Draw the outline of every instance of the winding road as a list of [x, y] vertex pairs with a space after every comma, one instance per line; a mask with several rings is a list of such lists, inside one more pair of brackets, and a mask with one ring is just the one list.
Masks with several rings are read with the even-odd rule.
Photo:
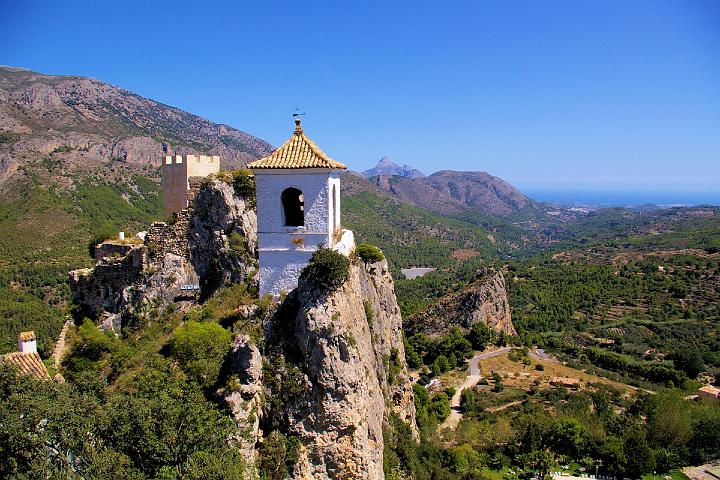
[[451, 400], [451, 410], [450, 414], [447, 418], [440, 426], [440, 430], [447, 428], [454, 430], [462, 418], [462, 414], [460, 410], [460, 400], [463, 389], [474, 387], [482, 378], [482, 375], [480, 374], [479, 361], [483, 359], [491, 358], [495, 356], [501, 355], [510, 351], [513, 347], [504, 347], [495, 350], [479, 353], [472, 357], [469, 362], [469, 374], [465, 381], [458, 387]]

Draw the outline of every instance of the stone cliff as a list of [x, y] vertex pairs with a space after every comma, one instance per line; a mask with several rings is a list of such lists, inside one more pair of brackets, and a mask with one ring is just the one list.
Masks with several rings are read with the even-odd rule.
[[408, 319], [405, 325], [406, 331], [411, 334], [422, 332], [431, 336], [438, 336], [447, 332], [452, 326], [457, 326], [466, 331], [479, 322], [483, 322], [496, 331], [505, 333], [513, 336], [517, 334], [512, 323], [510, 308], [503, 273], [491, 270], [480, 274], [466, 287], [459, 292], [447, 295], [424, 311], [415, 315]]
[[221, 285], [255, 280], [257, 237], [256, 217], [252, 198], [237, 195], [230, 184], [215, 178], [206, 180], [192, 178], [189, 196], [189, 207], [177, 214], [173, 223], [155, 222], [147, 231], [128, 241], [110, 241], [98, 245], [95, 251], [95, 268], [76, 270], [69, 273], [69, 281], [74, 301], [83, 308], [88, 316], [101, 319], [106, 328], [118, 328], [126, 323], [146, 317], [151, 309], [161, 309], [173, 303], [182, 309], [208, 296]]
[[[387, 263], [383, 260], [367, 267], [354, 261], [348, 279], [339, 289], [329, 292], [311, 278], [301, 277], [299, 285], [285, 300], [269, 323], [266, 347], [270, 355], [269, 364], [283, 366], [275, 380], [265, 378], [269, 396], [283, 401], [268, 405], [263, 422], [266, 429], [277, 428], [299, 439], [301, 446], [293, 477], [299, 479], [383, 479], [383, 424], [390, 412], [395, 412], [415, 429], [415, 413], [411, 382], [407, 374], [400, 313]], [[295, 378], [293, 386], [286, 383], [289, 378]]]

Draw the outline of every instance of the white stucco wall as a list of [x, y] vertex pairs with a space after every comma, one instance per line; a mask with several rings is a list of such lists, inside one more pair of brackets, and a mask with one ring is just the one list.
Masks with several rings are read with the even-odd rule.
[[[258, 227], [258, 245], [260, 269], [260, 295], [270, 294], [277, 295], [282, 291], [290, 291], [296, 287], [298, 276], [319, 244], [331, 247], [335, 226], [331, 226], [334, 217], [338, 226], [340, 221], [339, 214], [333, 217], [333, 208], [339, 208], [340, 186], [339, 172], [326, 169], [299, 169], [267, 170], [255, 169]], [[283, 207], [281, 199], [282, 192], [289, 187], [297, 188], [303, 192], [304, 202], [304, 227], [283, 226]], [[331, 185], [335, 185], [335, 202], [331, 197]], [[302, 239], [303, 243], [293, 243], [294, 240]]]
[[27, 341], [18, 341], [18, 348], [19, 352], [24, 353], [33, 353], [37, 352], [37, 344], [35, 339]]
[[307, 264], [313, 252], [312, 250], [289, 250], [284, 252], [266, 251], [259, 251], [260, 273], [259, 283], [260, 289], [260, 296], [271, 294], [276, 296], [283, 292], [289, 292], [297, 287], [298, 279], [302, 270]]

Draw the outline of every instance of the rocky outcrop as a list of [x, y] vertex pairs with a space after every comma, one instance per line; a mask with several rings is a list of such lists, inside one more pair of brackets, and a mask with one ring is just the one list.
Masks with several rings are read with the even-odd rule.
[[180, 212], [173, 223], [156, 222], [145, 232], [143, 239], [135, 238], [129, 241], [112, 241], [101, 244], [96, 248], [96, 264], [94, 268], [70, 271], [69, 279], [74, 301], [84, 308], [88, 316], [100, 319], [106, 328], [116, 329], [134, 319], [146, 317], [152, 309], [162, 308], [173, 303], [182, 309], [212, 294], [219, 286], [246, 281], [255, 282], [257, 237], [256, 232], [256, 216], [252, 198], [236, 195], [231, 185], [217, 179], [192, 179], [188, 208]]
[[415, 428], [415, 413], [411, 384], [407, 372], [402, 337], [401, 318], [387, 264], [384, 260], [369, 266], [367, 270], [360, 263], [351, 265], [349, 278], [340, 289], [329, 293], [310, 279], [301, 277], [298, 288], [282, 304], [269, 327], [268, 345], [282, 345], [288, 362], [294, 362], [301, 373], [295, 395], [285, 399], [280, 412], [269, 411], [264, 414], [285, 419], [279, 427], [300, 440], [301, 445], [300, 458], [295, 467], [293, 479], [383, 479], [383, 422], [393, 411]]
[[229, 356], [230, 369], [234, 376], [229, 383], [230, 391], [225, 392], [224, 398], [237, 425], [238, 429], [233, 438], [239, 450], [244, 457], [248, 468], [248, 478], [258, 478], [254, 467], [256, 458], [256, 446], [261, 437], [260, 422], [262, 399], [262, 387], [261, 383], [262, 375], [262, 357], [258, 348], [247, 335], [240, 335], [234, 339]]
[[478, 274], [471, 283], [459, 292], [442, 297], [439, 301], [424, 311], [411, 317], [405, 324], [406, 331], [410, 334], [422, 332], [431, 336], [439, 336], [447, 332], [455, 325], [467, 332], [475, 323], [482, 322], [498, 332], [502, 332], [513, 336], [517, 334], [512, 322], [503, 273], [491, 270]]

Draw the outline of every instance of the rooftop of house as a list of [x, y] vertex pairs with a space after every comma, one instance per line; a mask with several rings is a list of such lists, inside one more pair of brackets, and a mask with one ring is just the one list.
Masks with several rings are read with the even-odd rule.
[[715, 387], [711, 385], [707, 385], [700, 388], [699, 387], [699, 391], [712, 395], [716, 396], [720, 396], [720, 388]]
[[37, 352], [28, 353], [18, 352], [13, 352], [4, 355], [2, 358], [5, 362], [16, 365], [19, 369], [20, 373], [24, 375], [33, 376], [40, 379], [49, 380], [50, 378], [47, 368]]
[[250, 169], [289, 169], [312, 168], [322, 168], [346, 170], [347, 166], [330, 158], [311, 140], [305, 135], [301, 126], [301, 121], [298, 119], [294, 120], [296, 125], [292, 137], [281, 146], [269, 155], [247, 165]]

